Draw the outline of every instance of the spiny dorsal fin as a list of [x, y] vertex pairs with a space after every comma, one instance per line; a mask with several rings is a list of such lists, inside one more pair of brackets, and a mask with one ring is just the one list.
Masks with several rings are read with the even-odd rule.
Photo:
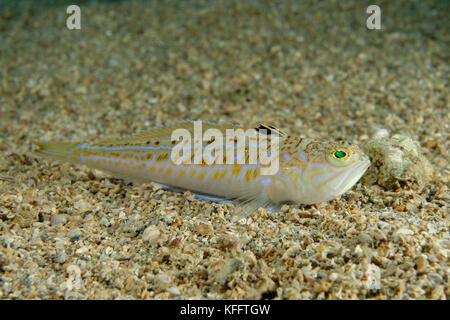
[[276, 133], [281, 137], [286, 137], [288, 136], [286, 133], [275, 127], [270, 125], [261, 124], [256, 128], [254, 128], [258, 131], [262, 130], [266, 130], [266, 133], [269, 134]]

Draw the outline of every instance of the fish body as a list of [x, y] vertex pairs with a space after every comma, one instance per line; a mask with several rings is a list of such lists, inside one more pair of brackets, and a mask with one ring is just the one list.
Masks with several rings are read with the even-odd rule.
[[[178, 189], [190, 190], [195, 193], [215, 196], [220, 198], [237, 200], [242, 204], [243, 212], [248, 213], [259, 207], [273, 207], [285, 202], [309, 204], [332, 200], [351, 188], [365, 172], [370, 163], [369, 159], [358, 147], [345, 142], [318, 141], [289, 136], [274, 128], [262, 126], [270, 130], [263, 133], [270, 143], [277, 140], [277, 170], [272, 174], [264, 174], [262, 161], [251, 161], [251, 152], [252, 138], [245, 140], [244, 151], [240, 159], [236, 151], [232, 162], [224, 153], [211, 160], [193, 152], [189, 152], [189, 160], [185, 156], [183, 163], [173, 163], [174, 150], [181, 145], [173, 136], [174, 131], [181, 129], [195, 137], [185, 145], [183, 150], [195, 151], [196, 142], [204, 151], [209, 146], [224, 150], [231, 145], [236, 150], [236, 138], [221, 140], [214, 137], [206, 139], [196, 136], [194, 121], [180, 121], [171, 126], [160, 127], [132, 136], [103, 140], [90, 144], [79, 142], [38, 142], [39, 150], [35, 151], [39, 155], [70, 162], [102, 170], [115, 176], [141, 182], [155, 182]], [[226, 137], [227, 130], [241, 130], [237, 125], [200, 122], [204, 132], [212, 129]], [[270, 153], [275, 154], [269, 146]]]

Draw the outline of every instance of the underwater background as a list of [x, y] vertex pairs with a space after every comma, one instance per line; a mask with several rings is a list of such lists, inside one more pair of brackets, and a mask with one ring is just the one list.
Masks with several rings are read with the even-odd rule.
[[[449, 2], [445, 1], [126, 1], [0, 1], [0, 298], [5, 299], [177, 299], [446, 299], [450, 296], [448, 258], [450, 246], [448, 217], [449, 137]], [[262, 209], [241, 222], [230, 222], [233, 205], [197, 200], [189, 193], [165, 191], [155, 184], [135, 185], [86, 168], [41, 159], [33, 155], [34, 140], [67, 140], [91, 142], [106, 137], [131, 134], [172, 121], [183, 119], [234, 122], [250, 128], [262, 123], [272, 124], [295, 136], [342, 139], [363, 145], [373, 162], [366, 176], [349, 193], [328, 203], [311, 206], [285, 206], [281, 212], [269, 213]], [[381, 10], [381, 29], [368, 29], [366, 8], [375, 3]], [[68, 5], [79, 5], [81, 29], [67, 29]], [[81, 282], [75, 287], [67, 282], [75, 267]]]

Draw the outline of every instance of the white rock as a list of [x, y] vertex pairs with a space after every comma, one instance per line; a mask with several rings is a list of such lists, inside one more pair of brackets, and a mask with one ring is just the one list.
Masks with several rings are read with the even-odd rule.
[[64, 225], [67, 221], [67, 215], [63, 214], [56, 214], [58, 215], [53, 215], [50, 220], [52, 226], [53, 225]]
[[374, 134], [374, 138], [380, 139], [384, 138], [388, 138], [389, 136], [389, 131], [386, 129], [378, 129]]
[[398, 230], [394, 233], [394, 236], [398, 236], [402, 234], [405, 235], [413, 235], [414, 233], [415, 232], [409, 229], [403, 228], [402, 228]]
[[160, 233], [161, 234], [158, 228], [154, 226], [148, 226], [144, 231], [142, 236], [142, 240], [145, 242], [147, 242], [150, 244], [156, 244], [158, 241], [160, 237]]

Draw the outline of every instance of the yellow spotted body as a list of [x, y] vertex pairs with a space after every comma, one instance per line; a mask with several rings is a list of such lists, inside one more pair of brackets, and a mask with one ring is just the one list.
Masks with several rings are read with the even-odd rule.
[[[316, 141], [281, 134], [279, 152], [279, 171], [273, 175], [261, 175], [261, 164], [249, 164], [248, 145], [246, 145], [245, 163], [241, 164], [207, 164], [203, 161], [196, 165], [193, 152], [190, 164], [174, 164], [171, 158], [172, 151], [178, 142], [172, 140], [171, 136], [174, 130], [181, 128], [193, 133], [193, 121], [183, 121], [170, 126], [156, 128], [140, 134], [126, 137], [104, 140], [91, 144], [86, 144], [79, 142], [38, 142], [39, 149], [36, 154], [53, 158], [86, 165], [90, 167], [102, 170], [116, 176], [140, 182], [155, 182], [175, 188], [189, 190], [195, 193], [210, 195], [226, 199], [237, 199], [248, 207], [244, 210], [249, 212], [260, 206], [267, 207], [287, 201], [299, 203], [314, 203], [331, 200], [349, 189], [362, 175], [370, 163], [367, 158], [358, 148], [347, 143], [340, 143]], [[201, 122], [204, 131], [211, 128], [218, 129], [225, 134], [226, 129], [235, 129], [239, 127], [229, 124], [219, 125], [206, 122]], [[339, 159], [333, 159], [329, 152], [335, 152], [339, 157], [345, 153], [349, 158], [345, 164]], [[201, 141], [205, 145], [212, 141]], [[333, 150], [341, 148], [338, 153]]]

